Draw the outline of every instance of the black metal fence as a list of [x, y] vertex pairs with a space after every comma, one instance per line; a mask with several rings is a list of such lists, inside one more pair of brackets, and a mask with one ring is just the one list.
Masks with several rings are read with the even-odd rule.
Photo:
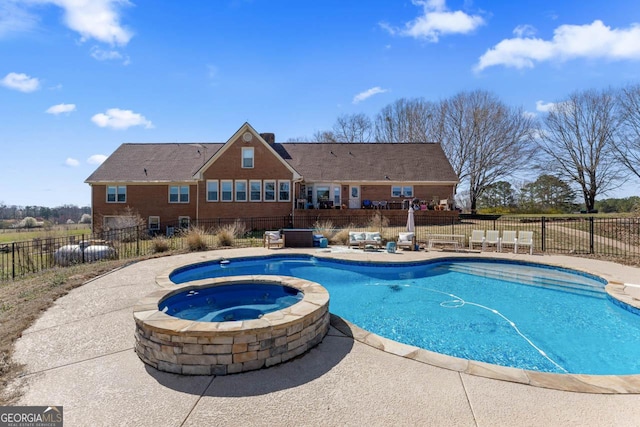
[[[35, 238], [27, 241], [0, 244], [0, 281], [7, 281], [52, 268], [107, 259], [129, 259], [147, 255], [163, 250], [193, 250], [205, 248], [262, 246], [263, 231], [290, 228], [312, 228], [329, 236], [332, 244], [340, 244], [345, 235], [341, 230], [379, 230], [384, 238], [392, 241], [406, 228], [407, 214], [401, 211], [375, 211], [369, 216], [348, 216], [337, 210], [337, 215], [320, 218], [311, 214], [307, 215], [237, 219], [233, 218], [208, 219], [181, 223], [164, 224], [161, 230], [149, 230], [141, 226], [77, 236]], [[534, 236], [534, 252], [604, 256], [613, 258], [638, 260], [640, 256], [640, 218], [617, 218], [590, 216], [548, 217], [518, 217], [482, 215], [439, 216], [435, 215], [415, 215], [416, 241], [424, 243], [430, 234], [465, 235], [467, 241], [473, 230], [523, 230], [532, 231]], [[196, 246], [190, 230], [199, 229]], [[165, 237], [159, 243], [157, 236]]]

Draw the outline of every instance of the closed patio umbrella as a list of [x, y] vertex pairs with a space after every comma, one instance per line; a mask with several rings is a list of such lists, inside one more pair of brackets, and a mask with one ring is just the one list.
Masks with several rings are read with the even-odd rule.
[[410, 206], [408, 211], [408, 215], [406, 227], [406, 231], [409, 232], [415, 232], [415, 227], [414, 210], [412, 206]]

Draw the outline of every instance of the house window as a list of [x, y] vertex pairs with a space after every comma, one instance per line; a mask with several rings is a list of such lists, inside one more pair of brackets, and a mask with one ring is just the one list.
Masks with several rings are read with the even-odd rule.
[[180, 228], [185, 229], [189, 228], [190, 224], [190, 217], [188, 216], [179, 216], [178, 219], [179, 226]]
[[148, 220], [148, 226], [149, 230], [153, 230], [155, 231], [160, 229], [160, 217], [158, 216], [150, 216]]
[[189, 186], [169, 186], [169, 203], [189, 203]]
[[107, 203], [126, 203], [126, 186], [107, 186]]
[[221, 181], [221, 200], [224, 201], [232, 201], [233, 199], [233, 181], [229, 180], [223, 180], [225, 181]]
[[254, 148], [252, 147], [243, 147], [242, 150], [242, 168], [253, 168], [254, 166]]
[[216, 180], [208, 180], [206, 184], [207, 192], [207, 196], [206, 200], [209, 202], [215, 202], [219, 201], [219, 192], [218, 181]]
[[235, 200], [238, 201], [247, 201], [247, 181], [241, 180], [236, 180], [235, 183]]
[[391, 193], [392, 197], [406, 197], [408, 198], [413, 197], [413, 186], [392, 186], [391, 189]]
[[261, 201], [262, 185], [261, 181], [259, 180], [253, 180], [251, 181], [250, 182], [250, 201], [254, 202], [258, 202]]
[[342, 189], [338, 186], [337, 186], [335, 187], [334, 188], [334, 206], [340, 206], [341, 190]]
[[271, 180], [265, 180], [264, 183], [264, 201], [275, 201], [276, 199], [276, 182]]
[[278, 200], [281, 201], [289, 201], [291, 200], [290, 193], [290, 181], [279, 181], [279, 189]]

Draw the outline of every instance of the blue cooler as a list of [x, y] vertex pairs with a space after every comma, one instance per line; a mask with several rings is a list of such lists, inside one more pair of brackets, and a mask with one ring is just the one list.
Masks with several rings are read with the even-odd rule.
[[323, 238], [320, 239], [320, 243], [319, 244], [320, 248], [327, 248], [328, 246], [328, 239], [323, 237]]
[[387, 242], [386, 249], [387, 252], [390, 253], [395, 253], [396, 251], [396, 242], [390, 241], [391, 242]]

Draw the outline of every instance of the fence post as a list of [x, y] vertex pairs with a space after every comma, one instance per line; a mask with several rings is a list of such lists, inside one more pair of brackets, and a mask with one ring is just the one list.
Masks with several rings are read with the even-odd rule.
[[137, 226], [136, 229], [136, 255], [139, 256], [140, 256], [140, 230], [141, 226]]
[[83, 233], [81, 236], [80, 244], [78, 245], [81, 253], [81, 259], [82, 263], [85, 263], [85, 259], [84, 252], [85, 246], [84, 248], [85, 237]]
[[590, 254], [594, 254], [594, 218], [592, 215], [589, 219], [590, 237], [590, 243], [589, 241], [590, 247]]
[[541, 219], [541, 249], [544, 253], [546, 249], [545, 245], [546, 237], [546, 220], [544, 216], [542, 216]]
[[16, 257], [15, 242], [12, 242], [12, 279], [15, 280], [15, 261]]

